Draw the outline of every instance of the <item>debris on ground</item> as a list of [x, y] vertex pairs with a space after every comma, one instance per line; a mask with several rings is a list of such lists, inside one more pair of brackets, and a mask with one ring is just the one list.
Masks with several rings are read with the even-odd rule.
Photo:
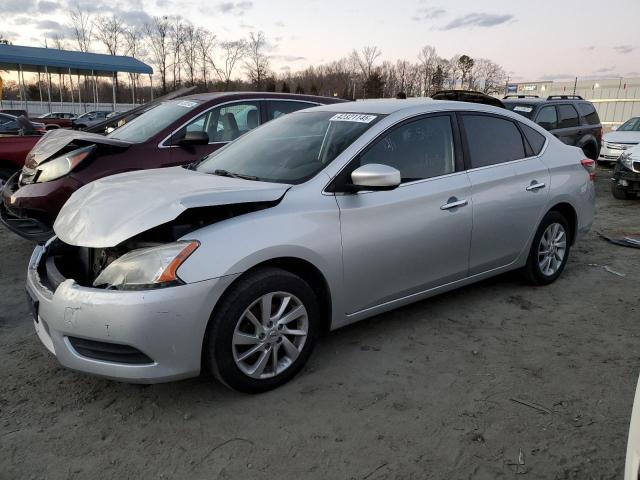
[[617, 271], [606, 265], [602, 265], [593, 263], [589, 263], [588, 266], [596, 267], [600, 267], [604, 269], [606, 271], [612, 274], [616, 275], [620, 277], [624, 277], [627, 275], [625, 274]]
[[620, 238], [611, 237], [603, 234], [600, 232], [596, 232], [599, 237], [613, 244], [627, 247], [640, 249], [640, 235], [637, 239], [635, 236], [624, 236]]
[[539, 404], [516, 398], [509, 399], [513, 402], [532, 408], [540, 412], [547, 414], [552, 414], [553, 412], [549, 409]]

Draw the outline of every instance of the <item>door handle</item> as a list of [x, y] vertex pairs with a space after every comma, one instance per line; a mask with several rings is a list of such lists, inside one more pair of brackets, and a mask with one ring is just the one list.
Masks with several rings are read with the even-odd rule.
[[468, 202], [466, 199], [458, 200], [454, 197], [453, 197], [448, 200], [448, 203], [445, 204], [440, 207], [441, 210], [447, 210], [455, 208], [464, 206], [468, 204]]
[[526, 188], [527, 191], [535, 191], [539, 189], [543, 188], [546, 186], [545, 183], [539, 183], [534, 181], [528, 186]]

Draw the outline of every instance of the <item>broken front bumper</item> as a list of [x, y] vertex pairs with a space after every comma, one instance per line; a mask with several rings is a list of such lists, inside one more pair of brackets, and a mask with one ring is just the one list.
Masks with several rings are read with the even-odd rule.
[[620, 186], [625, 188], [627, 191], [640, 193], [640, 173], [633, 172], [625, 167], [623, 167], [619, 164], [616, 164], [611, 180], [615, 182]]
[[20, 186], [19, 181], [20, 171], [11, 177], [4, 185], [1, 191], [0, 220], [4, 225], [15, 233], [26, 239], [43, 242], [54, 236], [52, 225], [61, 207], [71, 194], [81, 186], [79, 182], [68, 176], [50, 182], [29, 184]]
[[235, 276], [226, 277], [161, 289], [140, 291], [120, 291], [83, 287], [71, 279], [60, 279], [51, 269], [56, 267], [46, 259], [46, 245], [36, 247], [29, 263], [26, 288], [34, 317], [34, 326], [41, 341], [63, 366], [75, 370], [119, 380], [136, 383], [154, 383], [196, 376], [200, 373], [203, 341], [209, 318], [216, 302]]

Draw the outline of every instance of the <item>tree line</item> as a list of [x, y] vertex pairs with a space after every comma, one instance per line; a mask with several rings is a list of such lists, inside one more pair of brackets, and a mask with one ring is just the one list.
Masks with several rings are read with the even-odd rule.
[[[402, 93], [408, 96], [428, 96], [441, 89], [457, 88], [481, 91], [489, 94], [503, 92], [506, 79], [504, 68], [489, 59], [475, 58], [462, 54], [447, 59], [438, 55], [434, 47], [428, 45], [419, 50], [413, 59], [399, 59], [394, 62], [382, 59], [382, 51], [376, 46], [366, 46], [337, 60], [295, 71], [286, 64], [278, 74], [272, 68], [271, 44], [263, 32], [252, 32], [244, 39], [220, 39], [211, 30], [194, 24], [178, 16], [157, 16], [140, 26], [129, 25], [117, 15], [93, 15], [77, 7], [68, 13], [69, 38], [54, 35], [46, 44], [55, 48], [131, 56], [152, 65], [158, 82], [154, 86], [158, 95], [183, 86], [196, 86], [199, 91], [253, 90], [286, 92], [333, 96], [350, 99], [392, 97]], [[118, 100], [129, 101], [132, 97], [126, 90], [133, 89], [133, 98], [148, 97], [144, 90], [149, 88], [138, 75], [130, 75], [123, 86], [120, 79], [122, 74], [116, 77]], [[88, 99], [95, 88], [99, 96], [106, 100], [111, 98], [111, 80], [94, 83], [84, 97]], [[61, 100], [71, 95], [62, 75], [57, 86]], [[42, 83], [48, 80], [39, 78], [36, 85], [28, 85], [29, 96], [42, 89]], [[85, 78], [83, 88], [88, 91], [90, 83]]]

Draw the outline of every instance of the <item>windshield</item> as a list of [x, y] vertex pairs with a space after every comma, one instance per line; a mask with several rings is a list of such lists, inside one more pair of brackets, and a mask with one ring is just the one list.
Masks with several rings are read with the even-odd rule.
[[518, 102], [519, 103], [512, 103], [504, 102], [505, 107], [510, 110], [515, 112], [527, 118], [531, 119], [533, 110], [534, 110], [534, 106], [530, 104], [526, 104]]
[[222, 149], [206, 157], [195, 168], [201, 172], [244, 176], [263, 181], [292, 184], [301, 183], [311, 178], [323, 169], [383, 116], [327, 112], [299, 112], [286, 115], [248, 133]]
[[198, 106], [200, 102], [184, 100], [175, 100], [161, 103], [128, 122], [115, 130], [107, 136], [115, 139], [137, 143], [141, 143], [146, 141]]
[[640, 117], [635, 117], [637, 118], [632, 118], [628, 120], [619, 127], [618, 127], [617, 131], [640, 131]]

